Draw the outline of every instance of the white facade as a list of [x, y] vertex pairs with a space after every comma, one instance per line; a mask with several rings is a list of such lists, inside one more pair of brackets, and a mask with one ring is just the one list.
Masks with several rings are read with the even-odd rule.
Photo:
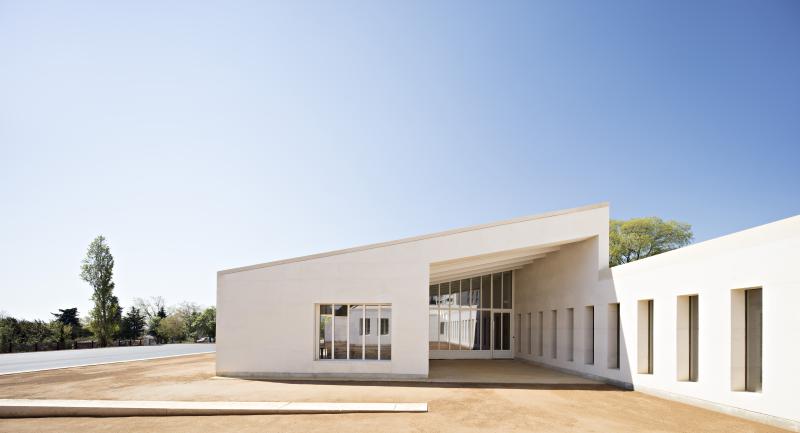
[[[794, 311], [800, 304], [800, 216], [613, 268], [608, 268], [608, 205], [602, 204], [328, 253], [218, 272], [218, 319], [217, 374], [227, 376], [256, 377], [331, 377], [397, 379], [427, 377], [429, 358], [515, 358], [558, 368], [784, 426], [800, 426], [800, 413], [790, 391], [800, 389], [800, 377], [792, 368], [799, 354], [800, 318]], [[387, 309], [386, 333], [379, 340], [378, 307]], [[510, 284], [514, 301], [497, 299]], [[363, 310], [373, 323], [365, 327]], [[377, 344], [384, 348], [379, 360]]]

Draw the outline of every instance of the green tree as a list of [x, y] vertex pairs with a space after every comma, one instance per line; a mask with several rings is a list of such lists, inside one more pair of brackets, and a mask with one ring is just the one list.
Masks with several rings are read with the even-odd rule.
[[645, 218], [634, 218], [626, 221], [618, 220], [610, 220], [609, 233], [609, 265], [614, 266], [645, 258], [688, 245], [694, 239], [690, 224], [671, 220], [665, 221], [656, 217], [647, 217]]
[[20, 342], [24, 344], [41, 344], [49, 340], [53, 337], [53, 332], [50, 326], [46, 322], [37, 319], [33, 321], [25, 320], [19, 320], [20, 336]]
[[50, 313], [55, 317], [55, 321], [57, 325], [58, 341], [63, 344], [65, 341], [68, 335], [74, 339], [80, 324], [77, 306], [76, 308], [60, 309], [58, 313]]
[[216, 330], [216, 311], [215, 307], [209, 307], [201, 313], [194, 316], [191, 328], [193, 330], [195, 338], [206, 337], [215, 338]]
[[165, 337], [160, 331], [160, 325], [161, 321], [167, 317], [165, 309], [163, 305], [160, 305], [154, 316], [151, 316], [148, 322], [148, 334], [154, 337], [157, 343], [162, 343], [165, 341]]
[[158, 326], [158, 333], [170, 342], [183, 341], [186, 337], [186, 324], [183, 317], [177, 314], [173, 314], [161, 320]]
[[121, 318], [120, 333], [121, 338], [126, 339], [136, 339], [142, 336], [146, 326], [146, 317], [135, 307], [131, 307], [125, 316]]
[[94, 291], [91, 299], [95, 304], [90, 313], [90, 327], [101, 347], [106, 347], [119, 329], [119, 320], [120, 310], [118, 300], [113, 294], [114, 284], [112, 279], [113, 275], [114, 260], [104, 236], [97, 236], [89, 246], [86, 256], [83, 260], [80, 275], [82, 279], [91, 285]]
[[6, 352], [10, 350], [10, 346], [16, 344], [20, 344], [21, 334], [22, 332], [18, 320], [1, 312], [0, 315], [0, 352]]

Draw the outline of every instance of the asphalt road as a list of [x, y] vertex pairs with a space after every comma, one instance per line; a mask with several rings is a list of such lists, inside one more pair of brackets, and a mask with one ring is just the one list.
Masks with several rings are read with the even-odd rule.
[[79, 366], [149, 359], [173, 356], [215, 352], [215, 344], [169, 344], [156, 346], [120, 347], [89, 349], [0, 354], [0, 375], [30, 371], [37, 371]]

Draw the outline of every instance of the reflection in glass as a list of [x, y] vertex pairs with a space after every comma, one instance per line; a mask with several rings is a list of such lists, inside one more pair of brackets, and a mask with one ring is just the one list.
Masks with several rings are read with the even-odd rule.
[[472, 350], [480, 350], [481, 346], [481, 337], [480, 339], [481, 331], [481, 319], [483, 312], [477, 309], [475, 313], [475, 318], [473, 321], [474, 336], [473, 339]]
[[438, 293], [438, 285], [430, 285], [429, 290], [429, 305], [432, 306], [436, 306], [438, 303], [439, 294]]
[[451, 308], [450, 310], [450, 314], [449, 329], [450, 333], [449, 338], [450, 346], [450, 350], [459, 350], [459, 332], [460, 310]]
[[451, 307], [456, 306], [456, 307], [460, 305], [459, 299], [460, 287], [460, 281], [454, 281], [450, 283], [450, 293], [449, 304]]
[[491, 330], [491, 318], [490, 314], [488, 310], [482, 311], [481, 318], [482, 337], [481, 346], [481, 350], [490, 350]]
[[349, 312], [350, 317], [349, 324], [349, 359], [362, 359], [362, 352], [363, 340], [362, 333], [364, 329], [364, 324], [363, 320], [364, 316], [363, 309], [363, 305], [349, 305]]
[[439, 345], [439, 310], [436, 305], [439, 301], [438, 289], [438, 285], [432, 285], [430, 289], [430, 295], [429, 297], [430, 301], [429, 314], [429, 350], [440, 350]]
[[470, 302], [470, 280], [466, 279], [461, 281], [461, 289], [460, 300], [459, 304], [462, 306], [469, 306]]
[[503, 296], [502, 309], [512, 309], [512, 276], [511, 271], [503, 272]]
[[378, 343], [379, 339], [378, 330], [379, 325], [378, 314], [378, 306], [374, 305], [366, 305], [365, 312], [364, 343], [364, 349], [365, 359], [372, 360], [378, 360]]
[[380, 306], [380, 353], [379, 358], [382, 360], [391, 360], [391, 314], [392, 310], [391, 306]]
[[450, 294], [449, 296], [450, 284], [448, 283], [441, 283], [440, 286], [439, 305], [447, 307], [450, 303]]
[[510, 313], [502, 313], [502, 350], [510, 350]]
[[319, 359], [331, 359], [332, 354], [331, 350], [332, 346], [333, 317], [331, 315], [331, 305], [320, 305], [319, 328], [319, 351], [318, 355]]
[[348, 319], [347, 314], [348, 309], [346, 305], [334, 305], [334, 326], [333, 359], [347, 359], [347, 349], [348, 327], [347, 323]]
[[507, 271], [438, 284], [429, 285], [429, 350], [510, 350], [511, 317], [509, 313], [495, 312], [491, 310], [510, 310], [513, 304], [512, 281], [513, 271]]
[[440, 310], [439, 315], [440, 318], [439, 323], [439, 350], [449, 350], [448, 337], [449, 310], [445, 309], [444, 310]]
[[494, 350], [501, 350], [501, 313], [497, 312], [493, 314], [493, 322], [494, 334], [493, 347]]
[[482, 292], [481, 303], [480, 308], [491, 308], [491, 275], [486, 275], [481, 277], [482, 285]]
[[469, 303], [471, 307], [478, 307], [480, 303], [481, 292], [480, 288], [481, 278], [473, 278], [471, 281], [471, 295]]
[[501, 308], [502, 278], [502, 274], [492, 274], [492, 308], [499, 309]]

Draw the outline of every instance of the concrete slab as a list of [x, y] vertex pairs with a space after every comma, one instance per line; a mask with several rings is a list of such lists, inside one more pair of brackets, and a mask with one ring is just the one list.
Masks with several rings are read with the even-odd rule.
[[67, 417], [104, 417], [149, 416], [228, 415], [300, 414], [372, 413], [407, 412], [427, 412], [427, 403], [339, 403], [317, 402], [242, 402], [146, 401], [92, 400], [47, 400], [25, 399], [0, 399], [0, 418]]

